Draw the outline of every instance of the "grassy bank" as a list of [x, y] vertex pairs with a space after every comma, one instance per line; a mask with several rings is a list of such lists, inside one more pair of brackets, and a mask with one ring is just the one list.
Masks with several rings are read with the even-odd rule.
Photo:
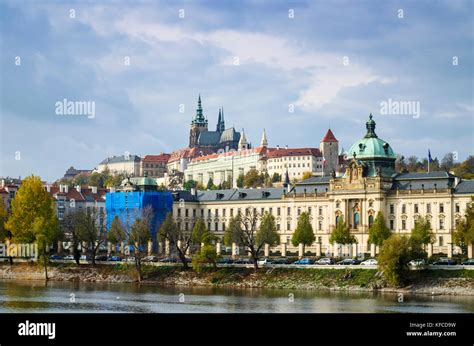
[[[199, 274], [191, 269], [185, 270], [180, 267], [172, 266], [143, 266], [145, 284], [196, 286], [210, 286], [252, 288], [318, 289], [351, 290], [359, 290], [408, 291], [417, 293], [455, 294], [474, 295], [474, 271], [466, 270], [421, 270], [411, 272], [406, 286], [399, 288], [390, 287], [380, 273], [374, 269], [323, 269], [261, 268], [256, 274], [252, 268], [204, 268]], [[133, 265], [118, 264], [114, 265], [98, 265], [94, 267], [88, 265], [62, 264], [51, 264], [49, 272], [51, 280], [64, 281], [107, 282], [136, 282], [136, 273]], [[0, 265], [0, 279], [40, 280], [44, 279], [42, 266], [24, 263], [12, 265]]]

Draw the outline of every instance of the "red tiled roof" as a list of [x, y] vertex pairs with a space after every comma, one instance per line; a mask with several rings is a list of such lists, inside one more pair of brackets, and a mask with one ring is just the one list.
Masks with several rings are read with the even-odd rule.
[[322, 140], [321, 142], [338, 142], [338, 141], [332, 132], [329, 128], [326, 134]]
[[310, 155], [320, 157], [321, 153], [319, 149], [317, 148], [280, 148], [281, 149], [272, 148], [268, 153], [268, 158], [276, 158], [290, 156], [297, 156]]
[[168, 162], [171, 156], [170, 154], [161, 154], [159, 155], [146, 155], [143, 160], [145, 162]]

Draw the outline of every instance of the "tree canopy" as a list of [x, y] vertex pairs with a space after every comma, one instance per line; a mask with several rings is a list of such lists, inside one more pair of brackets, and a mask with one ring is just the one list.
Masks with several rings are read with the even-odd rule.
[[380, 246], [383, 244], [383, 241], [389, 238], [391, 234], [390, 229], [386, 225], [385, 219], [382, 212], [380, 210], [377, 214], [373, 224], [369, 229], [369, 235], [368, 242], [375, 245]]

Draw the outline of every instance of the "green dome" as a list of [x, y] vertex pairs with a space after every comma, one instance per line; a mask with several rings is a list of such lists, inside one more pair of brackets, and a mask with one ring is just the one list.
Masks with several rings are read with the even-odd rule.
[[369, 117], [369, 121], [366, 123], [367, 133], [363, 138], [356, 142], [352, 145], [348, 152], [348, 158], [355, 158], [359, 160], [370, 159], [396, 159], [395, 153], [389, 144], [383, 140], [377, 137], [375, 133], [375, 122], [372, 118], [372, 113]]

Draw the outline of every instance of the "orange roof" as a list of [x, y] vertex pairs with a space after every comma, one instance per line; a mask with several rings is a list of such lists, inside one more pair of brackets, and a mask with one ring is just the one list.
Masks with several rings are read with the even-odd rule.
[[171, 155], [169, 154], [161, 154], [159, 155], [146, 155], [143, 160], [145, 162], [168, 162], [168, 159], [169, 161]]
[[321, 154], [320, 150], [317, 148], [287, 148], [289, 149], [284, 148], [276, 149], [272, 148], [271, 150], [268, 154], [268, 158], [276, 158], [290, 156], [297, 156], [310, 155], [319, 157]]
[[322, 140], [321, 142], [338, 142], [338, 141], [332, 132], [329, 128], [326, 134]]

